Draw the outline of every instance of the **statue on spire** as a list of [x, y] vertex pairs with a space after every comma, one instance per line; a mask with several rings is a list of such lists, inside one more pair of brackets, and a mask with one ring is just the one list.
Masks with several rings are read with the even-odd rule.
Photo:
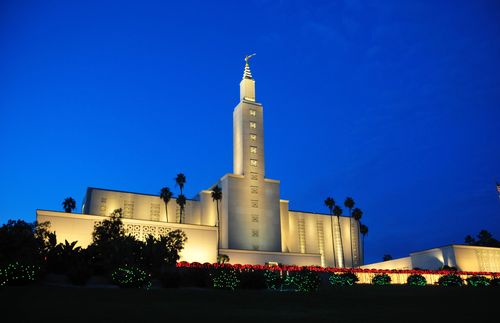
[[245, 58], [246, 65], [248, 65], [248, 60], [249, 62], [250, 58], [256, 55], [256, 53], [254, 53], [250, 55], [246, 55]]

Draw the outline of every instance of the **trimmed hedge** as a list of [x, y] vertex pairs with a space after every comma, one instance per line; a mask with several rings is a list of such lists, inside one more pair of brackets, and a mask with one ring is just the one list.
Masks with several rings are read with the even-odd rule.
[[347, 273], [338, 274], [334, 274], [330, 275], [329, 280], [330, 284], [333, 286], [351, 286], [355, 284], [359, 280], [356, 274], [351, 272], [345, 272]]
[[468, 286], [478, 287], [482, 287], [489, 286], [490, 284], [490, 279], [487, 278], [487, 277], [476, 275], [469, 277], [466, 280]]
[[372, 284], [375, 285], [389, 285], [391, 282], [391, 278], [388, 274], [382, 273], [384, 274], [379, 274], [375, 275], [372, 279]]
[[407, 277], [407, 284], [413, 286], [424, 286], [428, 283], [427, 282], [424, 276], [420, 274], [413, 274]]
[[452, 273], [441, 276], [438, 280], [438, 285], [443, 286], [462, 286], [463, 284], [463, 279], [459, 276], [455, 274]]

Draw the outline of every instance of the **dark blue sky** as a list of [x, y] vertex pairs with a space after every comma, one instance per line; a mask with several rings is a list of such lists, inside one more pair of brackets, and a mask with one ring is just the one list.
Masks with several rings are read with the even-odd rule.
[[166, 185], [177, 191], [173, 179], [179, 171], [187, 175], [186, 193], [190, 197], [214, 183], [221, 176], [232, 171], [232, 112], [239, 99], [239, 84], [243, 71], [245, 54], [258, 53], [251, 65], [257, 88], [257, 98], [265, 107], [266, 175], [281, 180], [281, 193], [293, 210], [326, 212], [323, 201], [328, 195], [340, 202], [350, 195], [365, 212], [362, 220], [370, 229], [366, 238], [367, 262], [379, 261], [386, 252], [398, 258], [414, 251], [463, 241], [464, 236], [486, 228], [500, 239], [500, 202], [494, 184], [500, 177], [500, 3], [493, 1], [373, 1], [368, 5], [362, 1], [250, 1], [200, 2], [98, 1], [1, 1], [0, 11], [0, 223], [19, 218], [34, 222], [36, 208], [61, 210], [62, 199], [72, 195], [78, 202], [78, 213], [87, 186], [156, 194]]

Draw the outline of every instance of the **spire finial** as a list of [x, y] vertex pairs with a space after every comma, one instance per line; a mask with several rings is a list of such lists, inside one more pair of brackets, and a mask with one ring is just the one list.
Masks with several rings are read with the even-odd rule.
[[253, 54], [245, 56], [245, 63], [246, 61], [245, 68], [243, 78], [252, 79], [252, 77], [248, 62], [249, 62], [250, 58], [256, 55], [256, 53], [253, 53]]

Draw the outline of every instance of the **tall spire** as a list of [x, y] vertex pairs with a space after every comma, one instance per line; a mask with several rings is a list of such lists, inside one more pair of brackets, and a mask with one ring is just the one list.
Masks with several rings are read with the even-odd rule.
[[254, 101], [255, 103], [255, 81], [252, 76], [249, 65], [249, 61], [251, 57], [255, 56], [257, 54], [253, 53], [255, 54], [247, 55], [245, 57], [245, 63], [246, 61], [243, 77], [240, 83], [240, 100]]
[[245, 63], [245, 68], [243, 76], [243, 79], [252, 79], [251, 71], [250, 70], [249, 63], [250, 58], [256, 55], [256, 53], [253, 54], [245, 56], [245, 60], [246, 64]]

